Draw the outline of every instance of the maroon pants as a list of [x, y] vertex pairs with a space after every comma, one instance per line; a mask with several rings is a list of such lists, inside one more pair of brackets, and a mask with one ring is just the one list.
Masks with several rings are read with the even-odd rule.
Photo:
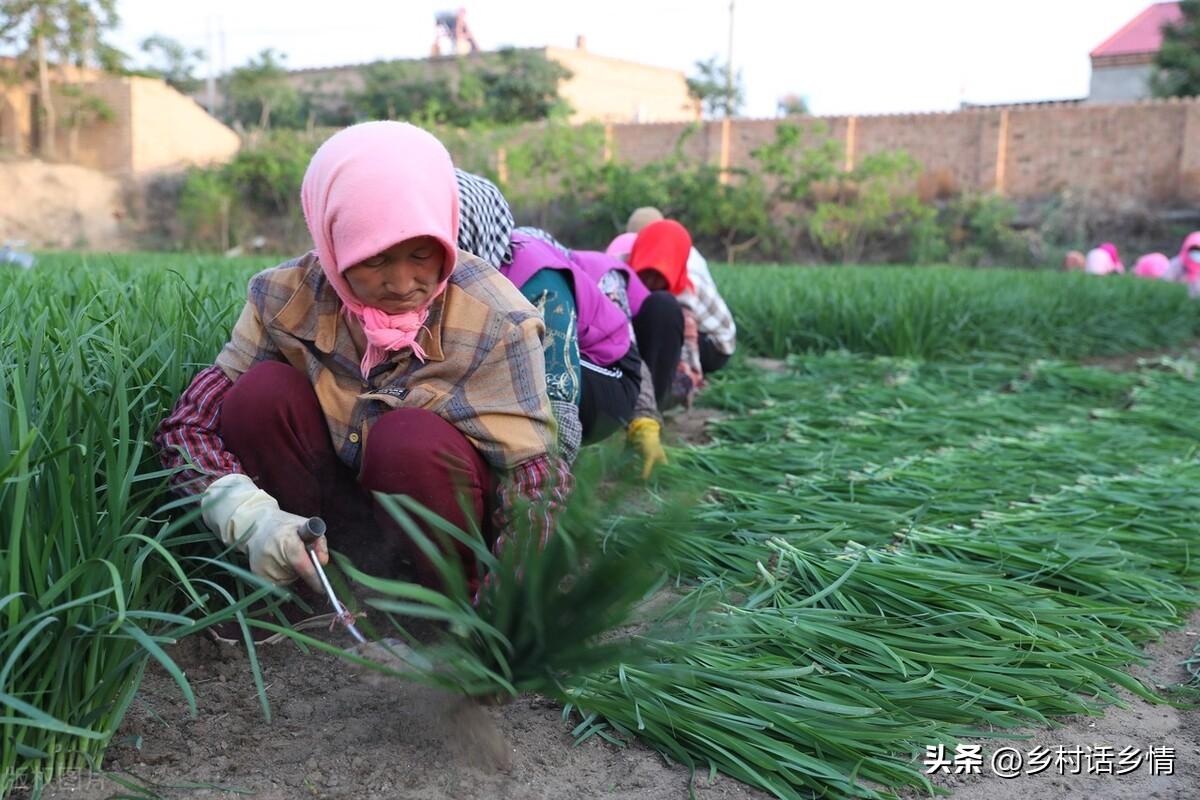
[[[372, 426], [358, 476], [340, 461], [333, 448], [328, 427], [311, 383], [299, 370], [280, 362], [261, 362], [243, 374], [226, 394], [221, 411], [220, 432], [226, 447], [235, 454], [254, 483], [277, 499], [282, 510], [302, 516], [321, 516], [327, 522], [329, 546], [346, 554], [359, 569], [384, 577], [397, 577], [413, 571], [418, 582], [434, 587], [440, 583], [430, 562], [412, 545], [409, 537], [373, 497], [372, 492], [408, 495], [465, 531], [473, 524], [490, 536], [488, 523], [493, 494], [493, 475], [481, 455], [456, 428], [432, 412], [422, 409], [395, 409], [379, 417]], [[457, 547], [470, 576], [475, 574], [474, 560], [465, 548]]]

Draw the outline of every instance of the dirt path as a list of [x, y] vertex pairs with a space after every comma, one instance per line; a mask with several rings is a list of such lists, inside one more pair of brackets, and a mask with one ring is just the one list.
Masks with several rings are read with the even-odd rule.
[[[302, 653], [288, 643], [260, 649], [264, 678], [275, 718], [264, 722], [243, 650], [195, 636], [172, 649], [195, 691], [200, 715], [192, 720], [175, 684], [156, 664], [152, 665], [109, 754], [109, 769], [128, 772], [166, 797], [208, 798], [233, 797], [232, 789], [265, 800], [293, 800], [298, 797], [457, 800], [504, 798], [622, 798], [633, 800], [688, 797], [689, 771], [666, 764], [656, 752], [638, 744], [621, 749], [594, 738], [575, 748], [559, 706], [537, 697], [524, 697], [505, 707], [484, 709], [511, 749], [511, 768], [506, 771], [480, 761], [452, 724], [451, 701], [433, 691], [389, 680], [383, 687], [352, 673], [335, 656]], [[697, 797], [707, 800], [765, 797], [723, 776], [710, 786], [706, 770], [697, 780]], [[50, 789], [46, 798], [106, 798], [120, 787], [96, 781], [82, 787], [66, 784]], [[338, 643], [352, 644], [341, 632], [331, 635]], [[215, 788], [182, 788], [187, 784], [206, 784]]]
[[[304, 654], [288, 643], [260, 649], [264, 678], [275, 718], [264, 722], [243, 650], [195, 636], [171, 649], [194, 687], [200, 715], [192, 720], [173, 680], [153, 663], [110, 752], [108, 768], [136, 779], [168, 798], [229, 798], [236, 792], [267, 800], [291, 800], [298, 797], [463, 800], [502, 798], [618, 798], [624, 800], [687, 799], [689, 774], [637, 742], [622, 749], [595, 738], [575, 747], [558, 706], [539, 697], [524, 697], [505, 707], [484, 709], [509, 747], [512, 768], [500, 769], [478, 757], [451, 722], [453, 703], [430, 690], [389, 681], [382, 686], [347, 671], [342, 661], [324, 654]], [[1200, 797], [1200, 710], [1179, 710], [1132, 699], [1127, 709], [1112, 709], [1100, 718], [1070, 718], [1059, 729], [1031, 731], [1032, 739], [1013, 742], [983, 741], [984, 775], [940, 777], [936, 782], [960, 800], [1055, 800], [1062, 797], [1151, 800], [1193, 800]], [[987, 755], [1004, 743], [1026, 752], [1037, 744], [1047, 748], [1096, 745], [1175, 748], [1174, 775], [1152, 776], [1147, 765], [1126, 776], [1060, 775], [1053, 764], [1041, 775], [1005, 779], [990, 773]], [[1200, 613], [1148, 650], [1153, 663], [1134, 673], [1160, 686], [1175, 685], [1187, 677], [1179, 662], [1192, 653], [1200, 626]], [[699, 800], [763, 800], [766, 796], [722, 775], [710, 786], [706, 772], [695, 781]], [[44, 796], [52, 800], [105, 798], [123, 790], [109, 781], [53, 786]], [[330, 640], [349, 645], [349, 639], [337, 631]]]

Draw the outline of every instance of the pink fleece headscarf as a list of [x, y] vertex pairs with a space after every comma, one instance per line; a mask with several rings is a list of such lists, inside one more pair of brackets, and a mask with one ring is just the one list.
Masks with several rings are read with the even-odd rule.
[[1140, 257], [1135, 265], [1134, 274], [1139, 277], [1154, 279], [1163, 279], [1170, 267], [1168, 256], [1161, 253], [1150, 253]]
[[1124, 273], [1125, 269], [1119, 258], [1116, 246], [1109, 242], [1105, 242], [1087, 253], [1085, 271], [1090, 274], [1103, 275], [1115, 273]]
[[1124, 266], [1120, 259], [1118, 250], [1115, 244], [1111, 242], [1105, 242], [1100, 245], [1099, 249], [1105, 252], [1110, 256], [1113, 266], [1113, 271], [1124, 274], [1125, 270]]
[[619, 260], [626, 261], [633, 248], [633, 244], [637, 238], [637, 233], [623, 233], [613, 239], [606, 249], [606, 254]]
[[1196, 231], [1187, 236], [1185, 239], [1180, 252], [1180, 257], [1184, 267], [1186, 279], [1188, 283], [1195, 283], [1200, 282], [1200, 260], [1191, 258], [1189, 254], [1192, 249], [1200, 248], [1200, 231]]
[[[348, 312], [360, 320], [369, 345], [360, 363], [364, 377], [387, 357], [387, 352], [411, 347], [414, 355], [424, 361], [425, 354], [415, 340], [428, 315], [429, 304], [444, 291], [456, 263], [459, 216], [459, 198], [452, 160], [443, 145], [430, 133], [406, 123], [380, 121], [350, 126], [331, 137], [316, 151], [305, 173], [301, 190], [303, 212], [324, 273]], [[421, 236], [432, 236], [445, 248], [446, 258], [438, 286], [424, 306], [414, 311], [394, 315], [361, 303], [342, 274], [351, 267], [406, 240]]]

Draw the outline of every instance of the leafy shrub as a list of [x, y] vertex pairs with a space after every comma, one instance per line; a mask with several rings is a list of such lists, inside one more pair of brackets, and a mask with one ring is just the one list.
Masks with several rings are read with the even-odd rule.
[[953, 263], [969, 266], [1023, 266], [1029, 263], [1031, 254], [1028, 240], [1013, 228], [1017, 210], [1011, 202], [996, 194], [965, 194], [950, 200], [941, 211], [941, 223], [954, 249], [951, 259]]
[[179, 197], [179, 215], [184, 226], [185, 245], [202, 249], [225, 248], [248, 232], [271, 230], [285, 248], [303, 228], [299, 205], [300, 186], [309, 160], [319, 141], [295, 131], [273, 131], [240, 151], [230, 163], [220, 167], [194, 168], [188, 172]]
[[889, 260], [885, 254], [907, 251], [916, 226], [936, 213], [931, 207], [921, 203], [915, 192], [915, 178], [920, 166], [907, 154], [897, 151], [867, 155], [859, 166], [834, 178], [837, 193], [835, 199], [817, 202], [808, 221], [808, 231], [813, 241], [823, 252], [845, 262]]
[[539, 52], [505, 48], [498, 51], [455, 62], [452, 67], [421, 61], [379, 61], [362, 68], [363, 89], [349, 97], [349, 105], [357, 119], [422, 119], [434, 124], [463, 128], [484, 124], [504, 126], [567, 116], [570, 107], [559, 97], [558, 86], [571, 72]]
[[915, 189], [920, 166], [903, 151], [868, 154], [853, 170], [844, 169], [842, 143], [829, 137], [827, 126], [820, 122], [803, 127], [788, 122], [777, 126], [775, 140], [754, 150], [752, 155], [773, 185], [769, 198], [780, 259], [794, 258], [798, 251], [843, 261], [888, 261], [910, 252], [919, 238], [928, 251], [933, 241], [932, 208], [920, 202]]
[[200, 168], [193, 168], [188, 171], [180, 191], [178, 217], [183, 225], [185, 241], [196, 248], [224, 250], [229, 248], [231, 239], [230, 222], [234, 196], [233, 190], [220, 171]]
[[[519, 223], [545, 227], [573, 247], [602, 248], [621, 230], [632, 209], [650, 204], [688, 227], [699, 250], [725, 260], [949, 263], [968, 266], [1029, 266], [1046, 260], [1052, 213], [1042, 229], [1019, 230], [1016, 206], [997, 195], [966, 195], [921, 201], [919, 164], [903, 151], [871, 153], [847, 172], [842, 147], [821, 122], [780, 123], [772, 140], [752, 151], [753, 168], [723, 171], [684, 152], [699, 126], [687, 128], [670, 156], [644, 165], [604, 159], [605, 131], [599, 124], [572, 126], [559, 118], [521, 127], [474, 124], [461, 128], [428, 118], [415, 120], [443, 140], [457, 165], [497, 181], [509, 200]], [[331, 130], [255, 132], [233, 162], [223, 167], [190, 172], [179, 203], [185, 245], [204, 248], [225, 247], [249, 233], [264, 235], [277, 249], [290, 250], [307, 244], [298, 202], [300, 184], [311, 154]]]

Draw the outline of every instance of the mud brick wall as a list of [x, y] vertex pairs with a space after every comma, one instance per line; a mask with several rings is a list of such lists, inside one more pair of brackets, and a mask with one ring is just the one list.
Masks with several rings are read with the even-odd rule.
[[[943, 191], [998, 191], [1015, 199], [1036, 199], [1071, 191], [1145, 203], [1200, 202], [1200, 99], [1188, 98], [1110, 105], [1054, 104], [975, 109], [946, 113], [791, 119], [792, 124], [821, 127], [843, 147], [845, 166], [853, 166], [870, 153], [903, 149], [915, 158]], [[686, 157], [734, 168], [753, 168], [752, 150], [772, 140], [782, 119], [730, 121], [726, 136], [723, 122], [642, 124], [616, 124], [608, 127], [610, 157], [641, 165], [671, 155], [679, 142]]]

